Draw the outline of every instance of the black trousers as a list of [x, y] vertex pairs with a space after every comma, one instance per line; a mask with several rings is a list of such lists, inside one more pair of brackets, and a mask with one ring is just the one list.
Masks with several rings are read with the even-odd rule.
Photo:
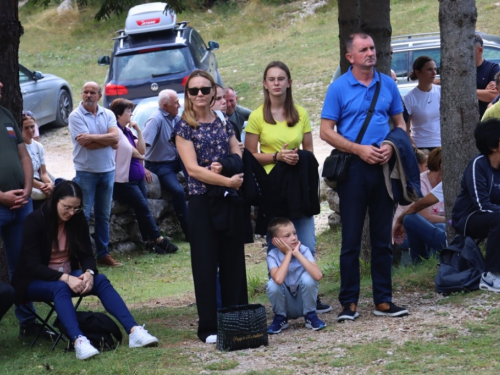
[[198, 336], [203, 343], [209, 335], [217, 334], [217, 316], [216, 283], [217, 265], [219, 267], [222, 307], [244, 304], [248, 303], [247, 285], [245, 263], [243, 228], [243, 211], [241, 207], [236, 207], [236, 211], [241, 214], [235, 216], [234, 230], [229, 234], [215, 230], [210, 211], [209, 197], [205, 195], [191, 196], [188, 208], [188, 226], [191, 251], [191, 260], [197, 308], [199, 317]]
[[471, 215], [467, 221], [466, 234], [467, 235], [475, 239], [483, 238], [487, 237], [485, 264], [485, 272], [500, 273], [500, 213], [494, 212], [484, 212], [480, 213], [478, 212]]
[[13, 287], [9, 284], [5, 283], [0, 283], [0, 320], [2, 319], [5, 314], [13, 304], [14, 302], [14, 295], [15, 295]]

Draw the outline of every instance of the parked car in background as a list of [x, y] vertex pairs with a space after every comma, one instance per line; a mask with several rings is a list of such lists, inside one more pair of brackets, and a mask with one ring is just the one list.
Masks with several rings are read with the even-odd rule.
[[[142, 99], [135, 107], [133, 111], [132, 120], [136, 122], [139, 126], [141, 130], [144, 129], [145, 124], [151, 115], [158, 107], [158, 96]], [[179, 109], [178, 116], [180, 117], [184, 109], [184, 93], [178, 93], [179, 102], [181, 106]]]
[[[436, 63], [438, 77], [440, 73], [441, 58], [440, 41], [440, 33], [431, 33], [419, 34], [396, 36], [391, 39], [391, 45], [393, 48], [393, 54], [391, 64], [391, 69], [395, 72], [398, 79], [398, 85], [405, 85], [404, 91], [409, 92], [416, 84], [416, 80], [414, 85], [408, 91], [409, 85], [408, 76], [412, 69], [413, 63], [418, 57], [426, 55], [434, 59]], [[482, 37], [484, 45], [483, 58], [489, 61], [500, 63], [500, 37], [498, 36], [477, 32]], [[340, 75], [340, 65], [333, 75], [332, 81], [336, 80]]]
[[219, 44], [214, 41], [209, 41], [207, 46], [199, 33], [184, 22], [177, 23], [176, 15], [171, 11], [164, 12], [166, 3], [150, 3], [136, 6], [130, 9], [126, 21], [125, 29], [118, 32], [111, 56], [101, 56], [98, 60], [98, 65], [110, 65], [104, 84], [103, 104], [106, 108], [117, 97], [125, 98], [137, 103], [143, 99], [150, 97], [161, 90], [169, 88], [179, 92], [183, 92], [186, 79], [193, 70], [202, 69], [210, 73], [216, 82], [222, 85], [216, 57], [213, 51], [219, 49]]
[[65, 80], [57, 76], [50, 74], [44, 74], [38, 71], [31, 71], [19, 63], [19, 77], [20, 87], [23, 99], [23, 109], [31, 111], [34, 115], [36, 119], [36, 123], [40, 126], [51, 123], [57, 126], [64, 126], [68, 125], [68, 118], [73, 108], [72, 92], [69, 83]]

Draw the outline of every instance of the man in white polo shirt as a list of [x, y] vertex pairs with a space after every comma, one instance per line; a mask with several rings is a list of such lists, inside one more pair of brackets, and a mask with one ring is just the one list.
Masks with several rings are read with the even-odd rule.
[[73, 160], [76, 173], [75, 182], [79, 184], [83, 192], [83, 210], [88, 221], [94, 205], [95, 230], [94, 235], [98, 264], [114, 267], [123, 265], [115, 261], [109, 253], [108, 247], [109, 241], [109, 223], [113, 190], [115, 165], [113, 148], [118, 146], [119, 135], [115, 115], [109, 110], [97, 105], [102, 95], [100, 85], [94, 82], [86, 82], [82, 89], [82, 101], [76, 109], [69, 115], [69, 128], [74, 147], [73, 154]]

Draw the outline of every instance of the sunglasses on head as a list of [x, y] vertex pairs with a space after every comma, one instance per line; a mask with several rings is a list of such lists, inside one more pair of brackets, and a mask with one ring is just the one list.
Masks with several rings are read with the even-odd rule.
[[200, 90], [203, 95], [207, 95], [211, 92], [212, 88], [213, 87], [202, 87], [200, 88], [188, 88], [188, 93], [192, 96], [198, 95], [198, 94]]

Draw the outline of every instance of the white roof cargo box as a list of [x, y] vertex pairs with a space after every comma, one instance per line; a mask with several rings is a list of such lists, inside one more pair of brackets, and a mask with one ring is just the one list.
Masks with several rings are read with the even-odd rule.
[[170, 10], [165, 13], [166, 3], [156, 2], [158, 3], [149, 3], [136, 6], [130, 9], [125, 24], [125, 33], [129, 35], [144, 33], [155, 32], [163, 30], [173, 29], [176, 25], [177, 16], [174, 12]]

